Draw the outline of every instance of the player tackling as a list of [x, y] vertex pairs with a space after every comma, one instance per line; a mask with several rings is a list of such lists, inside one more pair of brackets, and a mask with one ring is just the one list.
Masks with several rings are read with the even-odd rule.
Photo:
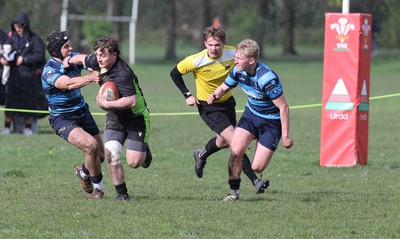
[[149, 111], [141, 89], [137, 77], [126, 62], [120, 58], [120, 46], [118, 41], [110, 36], [106, 36], [96, 40], [93, 46], [95, 53], [88, 55], [76, 55], [64, 60], [64, 65], [84, 65], [92, 69], [102, 72], [100, 84], [102, 85], [108, 82], [113, 82], [117, 87], [119, 98], [113, 101], [108, 101], [103, 94], [97, 94], [97, 103], [103, 110], [107, 111], [105, 128], [104, 133], [104, 146], [106, 150], [106, 156], [110, 172], [115, 189], [117, 193], [116, 200], [126, 201], [130, 199], [125, 181], [125, 175], [123, 167], [120, 160], [123, 145], [126, 141], [126, 160], [128, 165], [133, 168], [143, 167], [147, 169], [152, 161], [152, 155], [148, 144], [150, 125]]
[[66, 32], [53, 32], [46, 38], [46, 47], [51, 57], [44, 67], [42, 75], [42, 86], [48, 101], [49, 111], [49, 121], [51, 126], [56, 134], [85, 153], [85, 160], [81, 167], [76, 167], [76, 174], [80, 178], [83, 189], [90, 194], [88, 199], [100, 199], [104, 197], [103, 178], [101, 171], [101, 164], [104, 160], [104, 150], [100, 132], [89, 110], [89, 107], [81, 94], [80, 88], [92, 83], [100, 81], [99, 71], [95, 71], [85, 76], [81, 76], [81, 72], [84, 67], [76, 65], [64, 68], [62, 60], [69, 59], [71, 54], [79, 54], [74, 52]]

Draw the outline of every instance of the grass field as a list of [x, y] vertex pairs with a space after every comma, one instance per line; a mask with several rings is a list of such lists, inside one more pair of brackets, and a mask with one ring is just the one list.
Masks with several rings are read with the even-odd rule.
[[[74, 166], [82, 164], [82, 153], [53, 134], [46, 119], [39, 120], [39, 134], [28, 137], [20, 135], [0, 136], [0, 238], [226, 238], [399, 238], [400, 202], [399, 119], [399, 96], [383, 98], [378, 97], [399, 93], [400, 61], [373, 60], [371, 72], [371, 90], [368, 165], [348, 168], [328, 168], [319, 166], [320, 107], [301, 108], [297, 106], [321, 103], [322, 61], [275, 61], [266, 63], [276, 70], [282, 79], [286, 97], [291, 107], [291, 135], [295, 141], [295, 147], [289, 150], [279, 148], [264, 175], [272, 184], [265, 194], [257, 195], [247, 179], [243, 175], [240, 201], [232, 203], [219, 202], [229, 191], [227, 180], [227, 162], [228, 150], [223, 150], [209, 158], [204, 177], [200, 180], [194, 175], [192, 153], [193, 147], [201, 147], [213, 134], [204, 124], [193, 108], [186, 107], [182, 97], [168, 75], [175, 63], [138, 63], [133, 67], [139, 78], [151, 112], [152, 129], [150, 142], [154, 156], [153, 164], [147, 169], [128, 169], [124, 161], [128, 189], [133, 198], [130, 202], [114, 202], [114, 191], [106, 165], [103, 165], [106, 195], [103, 201], [88, 201], [73, 171]], [[82, 89], [100, 127], [104, 125], [103, 112], [94, 104], [98, 86], [92, 85]], [[239, 110], [245, 105], [245, 97], [239, 88], [234, 90]], [[192, 77], [186, 77], [189, 87], [194, 91]], [[0, 123], [4, 120], [4, 113], [0, 112]], [[190, 114], [178, 115], [185, 112]]]

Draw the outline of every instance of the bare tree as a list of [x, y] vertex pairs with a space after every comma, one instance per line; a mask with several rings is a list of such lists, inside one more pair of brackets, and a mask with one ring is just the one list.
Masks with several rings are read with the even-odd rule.
[[211, 1], [209, 0], [204, 0], [202, 1], [203, 3], [203, 27], [211, 25], [213, 16], [211, 10], [212, 10]]
[[256, 33], [256, 41], [258, 42], [260, 49], [260, 56], [261, 58], [264, 57], [263, 51], [266, 31], [266, 20], [268, 12], [268, 4], [269, 0], [260, 0], [259, 3], [259, 9], [257, 17], [257, 24], [256, 28], [259, 30]]
[[[115, 14], [118, 16], [123, 16], [125, 7], [128, 5], [126, 4], [133, 1], [119, 0], [115, 0]], [[117, 22], [114, 34], [120, 39], [122, 38], [123, 34], [123, 22]]]
[[167, 60], [175, 60], [176, 58], [176, 53], [175, 49], [176, 41], [177, 15], [177, 11], [176, 0], [168, 0], [167, 2], [168, 10], [169, 22], [167, 26], [167, 46], [165, 58]]
[[[106, 15], [110, 17], [117, 16], [123, 16], [124, 11], [123, 11], [128, 1], [124, 0], [107, 0], [106, 11]], [[124, 22], [116, 21], [115, 23], [114, 21], [115, 28], [114, 26], [112, 35], [116, 37], [117, 39], [122, 40], [123, 32], [123, 26]]]
[[284, 34], [283, 49], [283, 54], [288, 55], [296, 55], [297, 53], [295, 49], [294, 48], [295, 42], [294, 44], [294, 39], [295, 17], [295, 9], [296, 1], [294, 0], [283, 0], [283, 8], [284, 6], [283, 13]]

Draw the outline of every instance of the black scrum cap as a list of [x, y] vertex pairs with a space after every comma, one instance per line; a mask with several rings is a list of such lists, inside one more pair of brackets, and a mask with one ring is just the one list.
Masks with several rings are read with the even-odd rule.
[[61, 53], [61, 47], [69, 40], [67, 35], [66, 31], [58, 32], [53, 31], [53, 32], [49, 34], [46, 40], [46, 47], [51, 57], [54, 57], [62, 59], [64, 58]]

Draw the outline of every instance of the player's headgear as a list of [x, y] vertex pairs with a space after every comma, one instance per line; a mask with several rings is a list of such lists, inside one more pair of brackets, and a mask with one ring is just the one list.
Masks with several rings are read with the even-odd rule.
[[64, 59], [64, 58], [61, 53], [61, 47], [69, 40], [67, 35], [66, 31], [57, 32], [53, 31], [48, 36], [46, 40], [46, 47], [51, 57], [55, 57], [57, 58]]

